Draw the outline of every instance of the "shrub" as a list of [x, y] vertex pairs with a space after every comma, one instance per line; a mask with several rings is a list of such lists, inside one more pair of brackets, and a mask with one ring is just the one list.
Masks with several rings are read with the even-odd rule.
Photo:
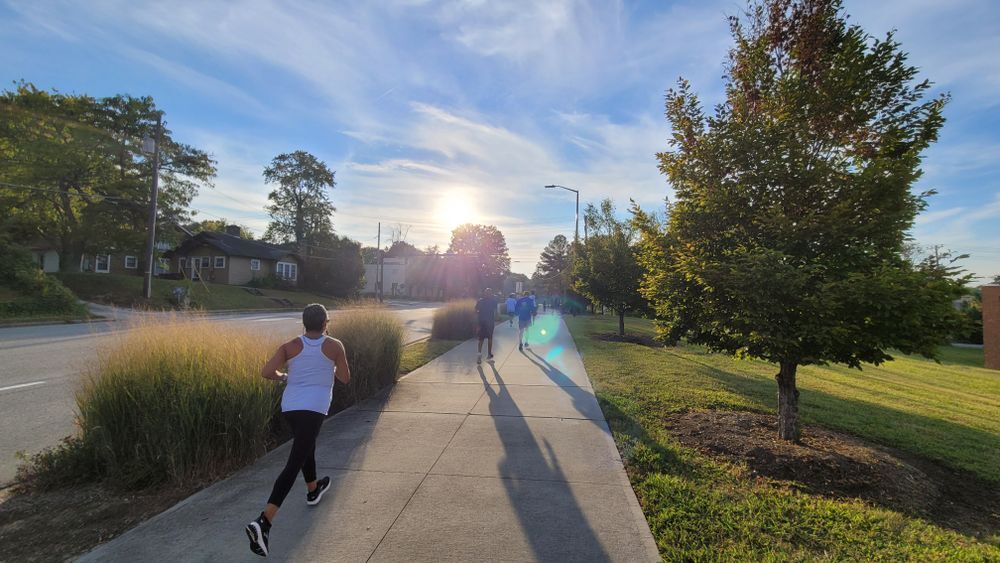
[[84, 384], [77, 396], [80, 439], [95, 460], [98, 474], [129, 489], [163, 483], [188, 484], [218, 477], [251, 461], [266, 451], [271, 434], [272, 420], [278, 412], [282, 387], [259, 376], [259, 370], [279, 343], [273, 339], [263, 338], [257, 333], [196, 318], [141, 326], [118, 335], [116, 342], [97, 356], [96, 364], [87, 371]]
[[352, 376], [351, 383], [345, 387], [339, 385], [334, 394], [334, 409], [342, 408], [369, 397], [384, 387], [394, 383], [399, 370], [402, 355], [404, 331], [400, 321], [391, 313], [383, 309], [367, 308], [341, 312], [333, 316], [327, 330], [328, 334], [340, 340], [344, 345]]
[[22, 293], [24, 297], [0, 304], [0, 318], [42, 315], [84, 315], [85, 309], [79, 304], [75, 295], [55, 278], [45, 275], [38, 267], [27, 250], [4, 239], [0, 239], [0, 261], [4, 266], [0, 271], [0, 284]]
[[476, 336], [476, 324], [475, 301], [470, 299], [449, 302], [435, 311], [433, 319], [431, 338], [439, 340], [465, 340]]

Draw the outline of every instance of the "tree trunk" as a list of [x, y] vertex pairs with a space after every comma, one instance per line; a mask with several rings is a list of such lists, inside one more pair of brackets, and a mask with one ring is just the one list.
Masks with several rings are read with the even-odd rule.
[[619, 322], [619, 335], [624, 337], [625, 333], [624, 317], [625, 315], [624, 308], [618, 310]]
[[779, 438], [797, 443], [801, 436], [798, 417], [798, 403], [799, 393], [796, 387], [796, 376], [797, 364], [793, 362], [781, 362], [779, 373], [775, 376], [778, 386]]

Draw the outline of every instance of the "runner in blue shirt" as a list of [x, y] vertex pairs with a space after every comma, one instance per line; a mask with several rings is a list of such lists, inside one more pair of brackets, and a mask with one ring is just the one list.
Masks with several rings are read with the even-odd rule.
[[509, 326], [513, 327], [513, 320], [516, 314], [516, 307], [517, 299], [515, 293], [510, 293], [505, 302], [506, 308], [506, 312], [509, 318]]

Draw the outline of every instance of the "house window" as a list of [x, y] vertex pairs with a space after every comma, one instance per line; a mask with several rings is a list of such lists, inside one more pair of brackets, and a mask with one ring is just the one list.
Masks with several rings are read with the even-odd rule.
[[251, 259], [250, 262], [250, 267], [251, 271], [259, 271], [261, 268], [261, 263], [259, 259]]
[[199, 257], [195, 257], [195, 263], [199, 268], [206, 269], [210, 267], [210, 257], [206, 256]]
[[214, 268], [218, 269], [222, 269], [226, 267], [226, 256], [215, 256], [214, 259]]
[[297, 263], [279, 262], [277, 264], [276, 271], [279, 278], [286, 280], [295, 281], [297, 278]]
[[126, 255], [124, 261], [124, 267], [127, 269], [137, 269], [138, 265], [138, 261], [136, 256]]
[[95, 272], [100, 273], [109, 273], [110, 269], [111, 257], [107, 254], [101, 254], [95, 256]]

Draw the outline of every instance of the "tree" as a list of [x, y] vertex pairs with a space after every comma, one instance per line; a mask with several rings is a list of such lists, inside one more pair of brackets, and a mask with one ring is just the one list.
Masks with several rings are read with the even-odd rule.
[[333, 234], [332, 215], [335, 209], [326, 190], [335, 188], [334, 173], [321, 161], [307, 151], [297, 151], [276, 156], [264, 171], [265, 183], [278, 185], [268, 196], [270, 204], [265, 207], [271, 219], [264, 236], [266, 240], [280, 242], [294, 242], [300, 254], [307, 257], [310, 253], [309, 245], [316, 245], [318, 240]]
[[453, 230], [448, 252], [457, 256], [450, 262], [453, 266], [449, 273], [462, 279], [451, 279], [469, 295], [476, 295], [486, 287], [498, 288], [510, 270], [510, 260], [504, 235], [494, 226], [463, 224]]
[[[200, 221], [188, 223], [185, 228], [195, 234], [202, 232], [226, 232], [228, 227], [235, 224], [224, 218], [218, 219], [207, 219]], [[253, 240], [253, 232], [247, 225], [236, 225], [240, 230], [240, 238], [248, 240]]]
[[913, 195], [911, 188], [920, 174], [920, 155], [937, 137], [947, 96], [925, 99], [930, 83], [915, 81], [916, 73], [890, 32], [883, 41], [872, 38], [856, 25], [848, 25], [837, 0], [774, 0], [753, 5], [744, 18], [730, 18], [735, 45], [729, 53], [725, 101], [707, 118], [686, 80], [667, 94], [666, 113], [673, 130], [670, 150], [657, 156], [677, 195], [664, 232], [640, 213], [636, 218], [644, 233], [642, 261], [648, 271], [641, 290], [653, 303], [666, 339], [686, 336], [691, 343], [777, 363], [779, 434], [785, 440], [799, 440], [797, 366], [838, 362], [857, 368], [891, 359], [888, 349], [931, 356], [959, 321], [950, 301], [961, 294], [961, 282], [946, 272], [903, 258], [907, 235], [928, 194]]
[[305, 258], [302, 279], [305, 288], [325, 294], [341, 297], [351, 297], [364, 287], [364, 267], [360, 243], [329, 233], [314, 236], [315, 244], [310, 255]]
[[393, 243], [386, 252], [385, 257], [389, 258], [422, 256], [424, 253], [411, 244], [403, 240], [398, 240]]
[[[83, 95], [68, 95], [40, 90], [28, 83], [20, 83], [14, 90], [0, 93], [0, 182], [0, 204], [17, 211], [4, 218], [2, 227], [18, 240], [45, 240], [60, 250], [61, 269], [70, 270], [78, 266], [83, 253], [115, 249], [139, 253], [145, 234], [152, 171], [151, 160], [138, 149], [144, 135], [153, 135], [159, 111], [151, 97], [116, 96], [98, 99]], [[187, 219], [187, 207], [201, 186], [208, 186], [215, 173], [215, 163], [205, 152], [174, 140], [169, 129], [164, 128], [161, 137], [160, 194], [158, 204], [158, 230], [164, 231], [166, 226]]]
[[541, 290], [547, 293], [563, 296], [569, 284], [569, 278], [571, 267], [569, 244], [565, 236], [560, 234], [555, 236], [546, 246], [540, 256], [533, 278]]
[[582, 245], [574, 257], [573, 288], [588, 299], [613, 309], [619, 315], [619, 335], [625, 335], [624, 317], [627, 312], [642, 308], [645, 304], [639, 292], [639, 282], [642, 272], [635, 255], [636, 232], [631, 222], [616, 219], [614, 205], [610, 199], [604, 199], [598, 208], [588, 203], [585, 213], [585, 221], [590, 233], [586, 244]]

